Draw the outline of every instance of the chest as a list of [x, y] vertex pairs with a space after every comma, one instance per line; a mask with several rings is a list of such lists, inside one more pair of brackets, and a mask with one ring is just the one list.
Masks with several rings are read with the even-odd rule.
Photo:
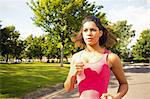
[[83, 61], [83, 63], [95, 63], [102, 60], [105, 56], [105, 54], [101, 54], [95, 55], [97, 54], [93, 55], [95, 54], [83, 54], [81, 57], [81, 61]]
[[82, 55], [81, 59], [85, 66], [84, 65], [84, 69], [89, 68], [92, 70], [96, 71], [98, 74], [101, 70], [103, 65], [106, 64], [105, 57], [106, 59], [106, 54], [101, 54], [103, 55], [94, 55], [96, 56], [92, 55], [93, 56], [89, 55], [90, 56], [86, 55]]

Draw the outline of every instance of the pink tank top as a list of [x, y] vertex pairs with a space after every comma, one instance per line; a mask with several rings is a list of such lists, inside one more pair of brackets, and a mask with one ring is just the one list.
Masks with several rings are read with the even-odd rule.
[[[98, 61], [93, 63], [86, 63], [84, 67], [84, 71], [78, 74], [77, 77], [78, 88], [80, 96], [83, 95], [81, 94], [88, 90], [90, 91], [92, 90], [98, 92], [99, 98], [100, 99], [100, 98], [103, 93], [107, 93], [108, 83], [109, 85], [110, 74], [110, 70], [108, 65], [107, 64], [107, 56], [109, 53], [108, 49], [107, 51], [106, 49], [105, 51], [102, 58]], [[94, 99], [94, 97], [92, 98]]]

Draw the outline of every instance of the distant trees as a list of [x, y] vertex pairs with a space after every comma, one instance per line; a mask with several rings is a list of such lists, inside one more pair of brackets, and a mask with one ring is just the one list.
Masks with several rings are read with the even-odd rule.
[[8, 27], [0, 28], [0, 52], [2, 56], [6, 58], [6, 62], [8, 62], [8, 58], [11, 57], [18, 59], [20, 58], [20, 55], [23, 49], [24, 49], [24, 45], [23, 41], [19, 39], [20, 32], [19, 34], [19, 32], [15, 30], [15, 26], [6, 26]]
[[[61, 43], [57, 41], [57, 36], [54, 36], [52, 39], [50, 32], [49, 34], [38, 37], [33, 37], [32, 35], [28, 36], [25, 40], [20, 40], [19, 37], [20, 33], [17, 31], [16, 31], [14, 26], [7, 26], [3, 28], [1, 26], [0, 29], [0, 52], [1, 56], [5, 57], [6, 62], [7, 62], [9, 58], [18, 59], [23, 59], [21, 58], [30, 59], [42, 59], [43, 56], [47, 57], [49, 59], [53, 58], [57, 58], [57, 59], [61, 57], [60, 53], [61, 53], [60, 49], [61, 45]], [[131, 25], [127, 25], [127, 22], [125, 21], [120, 21], [110, 26], [111, 31], [119, 38], [119, 39], [118, 43], [112, 48], [111, 49], [114, 53], [118, 54], [124, 60], [128, 58], [129, 53], [127, 47], [130, 41], [132, 36], [134, 36], [134, 30], [131, 29]], [[147, 29], [142, 32], [140, 37], [137, 42], [133, 47], [132, 53], [132, 57], [136, 60], [148, 60], [150, 56], [150, 46], [149, 41], [150, 29]], [[64, 56], [66, 59], [76, 51], [78, 50], [73, 47], [73, 42], [68, 39], [64, 39], [67, 41], [67, 46], [65, 46]]]
[[133, 47], [133, 51], [132, 49], [133, 56], [135, 60], [149, 60], [150, 62], [150, 29], [147, 29], [143, 31], [140, 36], [136, 43]]
[[[54, 36], [53, 38], [49, 35], [51, 34], [47, 34], [46, 36], [45, 34], [45, 41], [43, 45], [43, 50], [44, 48], [43, 52], [44, 54], [48, 59], [53, 58], [60, 58], [60, 53], [61, 55], [60, 51], [60, 47], [61, 45], [56, 39], [58, 38]], [[49, 60], [48, 61], [49, 63]]]
[[44, 57], [43, 50], [43, 46], [42, 46], [44, 42], [44, 37], [40, 36], [41, 37], [34, 37], [31, 35], [27, 37], [24, 42], [26, 42], [26, 48], [24, 52], [26, 57], [27, 58], [31, 59], [35, 58], [39, 58], [41, 61], [42, 57], [43, 55]]
[[110, 28], [112, 32], [112, 33], [116, 35], [118, 41], [117, 44], [114, 45], [113, 48], [111, 48], [112, 51], [117, 54], [123, 59], [125, 60], [128, 59], [129, 51], [129, 49], [127, 47], [130, 42], [131, 42], [131, 38], [135, 35], [135, 30], [132, 30], [132, 26], [131, 24], [127, 24], [127, 23], [126, 19], [125, 21], [119, 21], [111, 25]]

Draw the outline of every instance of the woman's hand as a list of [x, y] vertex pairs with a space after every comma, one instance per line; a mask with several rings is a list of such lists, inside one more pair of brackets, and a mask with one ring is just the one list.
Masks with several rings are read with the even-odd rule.
[[103, 95], [102, 93], [101, 99], [117, 99], [115, 98], [114, 97], [112, 94], [108, 93], [104, 93]]
[[79, 74], [84, 70], [84, 66], [83, 62], [78, 62], [75, 64], [76, 70], [76, 71], [75, 75]]

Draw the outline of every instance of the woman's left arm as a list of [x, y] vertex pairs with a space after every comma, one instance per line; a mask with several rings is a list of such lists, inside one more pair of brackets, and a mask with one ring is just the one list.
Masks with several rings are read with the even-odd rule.
[[119, 83], [119, 86], [117, 94], [114, 96], [114, 99], [120, 99], [127, 93], [128, 89], [128, 84], [123, 70], [120, 58], [118, 57], [119, 56], [113, 53], [110, 53], [108, 56], [108, 63], [111, 67], [111, 69]]

